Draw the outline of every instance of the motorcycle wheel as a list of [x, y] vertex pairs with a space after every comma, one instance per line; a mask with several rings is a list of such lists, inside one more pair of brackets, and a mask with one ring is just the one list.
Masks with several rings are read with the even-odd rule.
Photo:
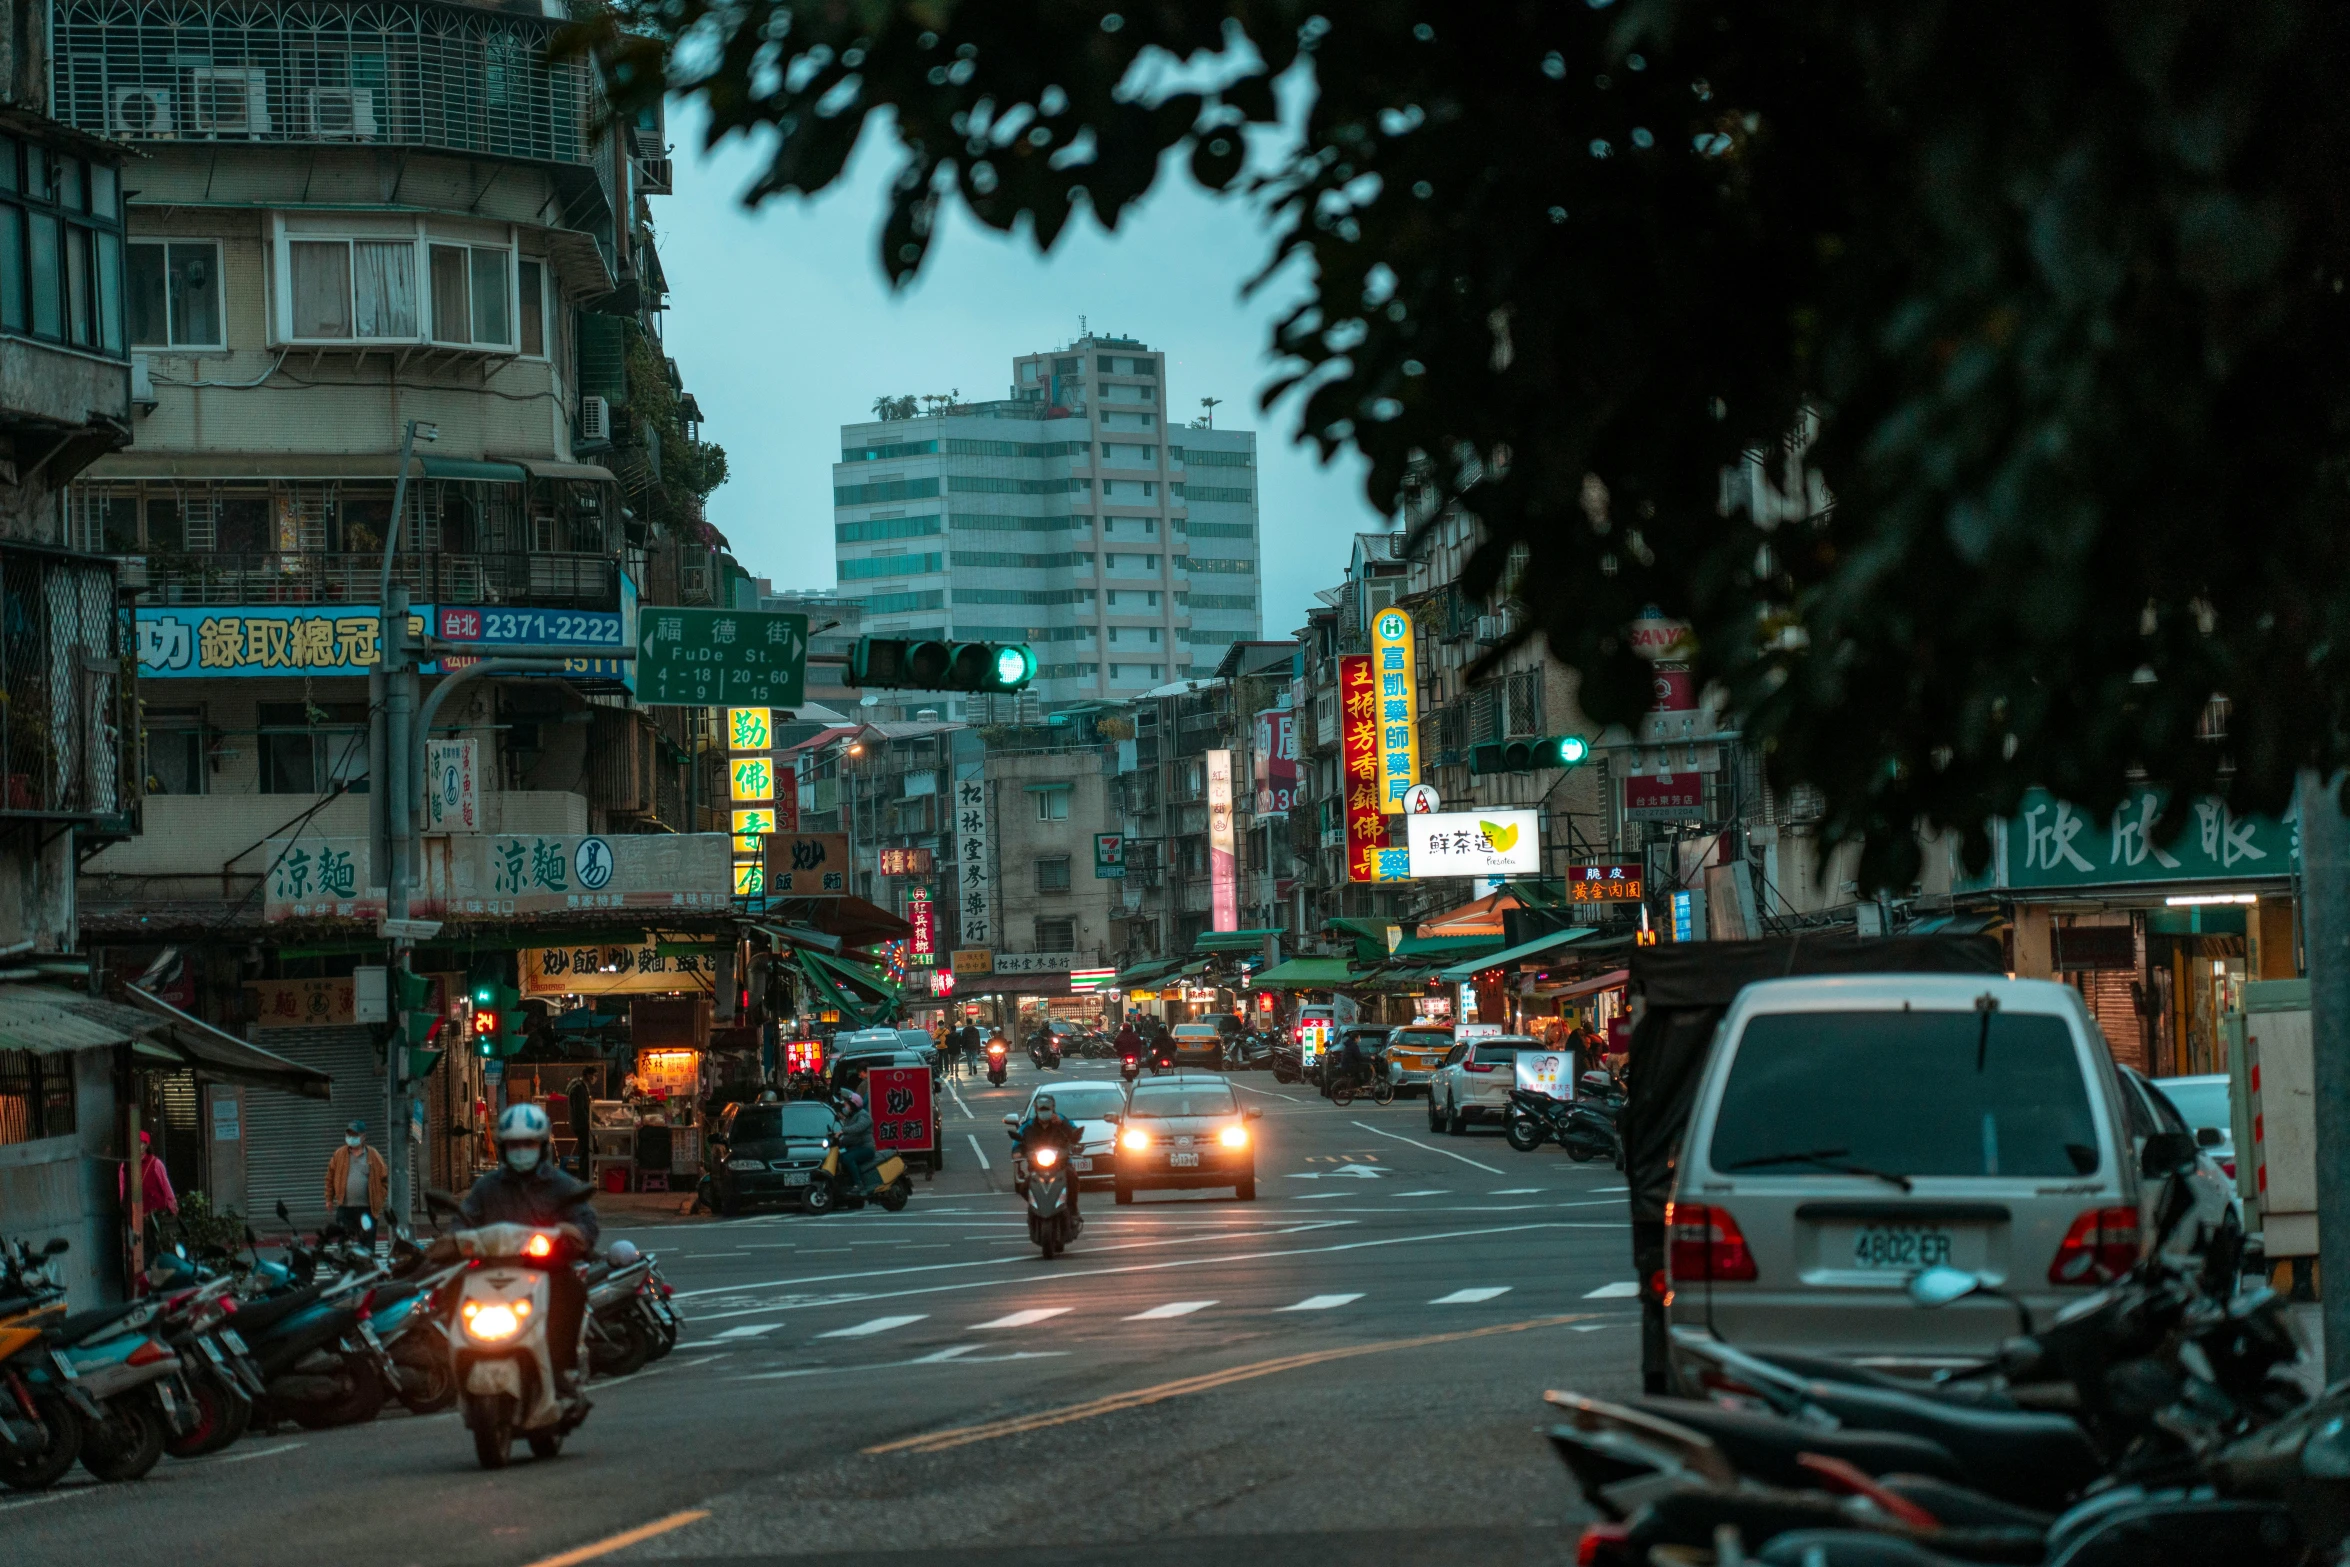
[[910, 1186], [903, 1176], [883, 1189], [875, 1195], [875, 1199], [886, 1212], [896, 1213], [904, 1210], [910, 1198]]
[[1063, 1245], [1063, 1241], [1057, 1226], [1041, 1228], [1037, 1238], [1044, 1260], [1051, 1261], [1057, 1257]]
[[559, 1456], [564, 1435], [558, 1428], [544, 1431], [527, 1433], [526, 1440], [535, 1459], [546, 1460]]
[[440, 1412], [455, 1403], [457, 1389], [452, 1360], [445, 1345], [423, 1340], [420, 1336], [430, 1324], [425, 1324], [400, 1339], [391, 1352], [397, 1370], [402, 1373], [399, 1400], [410, 1412], [422, 1415]]
[[310, 1431], [371, 1422], [380, 1412], [388, 1395], [372, 1366], [355, 1360], [346, 1367], [347, 1389], [340, 1395], [323, 1403], [296, 1405], [292, 1411], [295, 1422]]
[[669, 1323], [656, 1316], [649, 1316], [646, 1326], [653, 1347], [649, 1359], [659, 1360], [675, 1349], [677, 1342], [677, 1333]]
[[228, 1448], [248, 1429], [254, 1409], [251, 1400], [241, 1390], [209, 1372], [198, 1371], [186, 1377], [191, 1417], [188, 1431], [167, 1435], [164, 1452], [177, 1459], [191, 1459]]
[[651, 1346], [641, 1324], [632, 1312], [595, 1320], [588, 1341], [590, 1368], [595, 1374], [608, 1377], [624, 1377], [642, 1369], [650, 1358]]
[[1598, 1156], [1598, 1151], [1584, 1144], [1570, 1142], [1566, 1146], [1566, 1151], [1570, 1159], [1578, 1164], [1590, 1162]]
[[467, 1411], [479, 1466], [486, 1470], [496, 1470], [505, 1467], [509, 1458], [513, 1435], [514, 1401], [504, 1395], [494, 1395], [478, 1407]]
[[1505, 1137], [1511, 1147], [1521, 1152], [1532, 1152], [1541, 1145], [1544, 1135], [1540, 1127], [1530, 1116], [1512, 1115], [1505, 1123]]
[[835, 1196], [829, 1183], [819, 1180], [811, 1183], [805, 1190], [801, 1199], [803, 1210], [810, 1215], [821, 1215], [829, 1212], [835, 1207]]
[[48, 1440], [38, 1452], [22, 1455], [0, 1452], [0, 1484], [17, 1491], [37, 1491], [49, 1488], [75, 1464], [83, 1445], [83, 1423], [62, 1391], [46, 1386], [36, 1386], [29, 1391]]
[[1375, 1080], [1370, 1089], [1370, 1096], [1375, 1103], [1382, 1106], [1392, 1104], [1396, 1097], [1396, 1091], [1393, 1084], [1382, 1079]]
[[161, 1407], [150, 1388], [141, 1388], [102, 1404], [103, 1419], [85, 1431], [80, 1457], [83, 1467], [98, 1480], [109, 1482], [136, 1480], [149, 1472], [162, 1457], [167, 1430]]
[[1342, 1108], [1350, 1104], [1355, 1096], [1355, 1089], [1350, 1083], [1338, 1083], [1329, 1088], [1329, 1098], [1333, 1104]]

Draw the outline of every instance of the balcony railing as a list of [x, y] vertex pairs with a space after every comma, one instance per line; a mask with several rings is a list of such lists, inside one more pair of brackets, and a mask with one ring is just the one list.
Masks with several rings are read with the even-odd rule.
[[118, 612], [115, 562], [100, 557], [10, 544], [0, 546], [0, 747], [0, 815], [82, 819], [128, 831], [138, 796], [135, 747], [125, 743], [135, 721], [130, 618]]
[[[130, 560], [127, 581], [151, 604], [221, 605], [286, 603], [369, 604], [376, 602], [383, 557], [375, 553], [160, 554]], [[555, 552], [472, 554], [432, 552], [398, 556], [393, 578], [409, 587], [412, 603], [557, 605], [587, 609], [619, 609], [618, 563], [603, 555]]]
[[79, 129], [116, 140], [389, 144], [569, 163], [589, 162], [595, 149], [586, 129], [601, 109], [599, 83], [584, 61], [548, 63], [544, 52], [558, 22], [530, 12], [433, 3], [351, 5], [187, 0], [70, 0], [54, 7], [54, 114]]

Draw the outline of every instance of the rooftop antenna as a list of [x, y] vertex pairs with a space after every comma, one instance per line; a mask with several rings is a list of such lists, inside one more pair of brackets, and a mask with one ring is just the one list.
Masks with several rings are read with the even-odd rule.
[[1086, 339], [1090, 335], [1087, 316], [1081, 313], [1080, 320], [1080, 340]]
[[1199, 400], [1205, 411], [1205, 428], [1213, 429], [1213, 410], [1224, 400], [1211, 397], [1204, 397]]

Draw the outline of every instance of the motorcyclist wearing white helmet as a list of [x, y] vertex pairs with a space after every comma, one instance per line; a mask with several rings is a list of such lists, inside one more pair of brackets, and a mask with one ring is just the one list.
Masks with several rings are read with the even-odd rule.
[[[494, 1133], [501, 1157], [497, 1167], [479, 1177], [459, 1206], [467, 1227], [507, 1223], [557, 1228], [584, 1254], [593, 1251], [601, 1227], [592, 1206], [593, 1187], [560, 1169], [553, 1156], [551, 1123], [541, 1108], [529, 1102], [510, 1105], [500, 1116]], [[576, 1390], [577, 1358], [585, 1312], [586, 1288], [579, 1266], [568, 1266], [549, 1271], [549, 1348], [557, 1373]]]

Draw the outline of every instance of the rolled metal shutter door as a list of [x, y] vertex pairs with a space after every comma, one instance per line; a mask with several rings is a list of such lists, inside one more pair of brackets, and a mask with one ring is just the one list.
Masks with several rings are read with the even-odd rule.
[[254, 1042], [263, 1048], [330, 1074], [330, 1103], [259, 1087], [245, 1091], [248, 1217], [259, 1232], [276, 1225], [275, 1206], [282, 1199], [299, 1228], [312, 1231], [332, 1216], [322, 1197], [326, 1166], [352, 1118], [367, 1122], [370, 1143], [380, 1150], [388, 1145], [383, 1108], [383, 1080], [372, 1025], [259, 1030]]

